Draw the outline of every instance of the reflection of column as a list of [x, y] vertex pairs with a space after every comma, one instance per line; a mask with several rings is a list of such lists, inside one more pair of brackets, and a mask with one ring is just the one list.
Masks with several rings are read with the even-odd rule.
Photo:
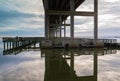
[[97, 67], [98, 69], [97, 62], [98, 62], [97, 57], [97, 50], [95, 48], [94, 53], [94, 73], [95, 81], [97, 81]]
[[48, 73], [48, 75], [45, 76], [49, 76], [49, 67], [50, 66], [49, 63], [50, 59], [49, 58], [49, 54], [46, 53], [45, 56], [45, 70], [46, 70], [48, 71], [47, 75]]
[[71, 71], [70, 70], [71, 73], [71, 78], [75, 76], [73, 76], [74, 74], [74, 53], [71, 52], [71, 60], [70, 58], [71, 62], [70, 63], [71, 67], [70, 65]]

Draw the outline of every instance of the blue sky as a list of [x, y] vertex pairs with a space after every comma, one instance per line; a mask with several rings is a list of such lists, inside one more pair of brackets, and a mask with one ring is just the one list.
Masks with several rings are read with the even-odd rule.
[[[43, 7], [42, 0], [0, 0], [0, 37], [7, 36], [44, 36], [44, 11]], [[119, 17], [120, 11], [120, 1], [118, 0], [99, 0], [99, 36], [120, 36], [120, 15]], [[75, 17], [75, 36], [78, 37], [89, 36], [93, 36], [93, 17], [77, 17], [79, 16]], [[93, 11], [93, 4], [92, 6], [93, 1], [91, 0], [86, 0], [86, 2], [81, 5], [77, 10], [86, 11], [86, 10]], [[68, 19], [69, 21], [69, 18]]]

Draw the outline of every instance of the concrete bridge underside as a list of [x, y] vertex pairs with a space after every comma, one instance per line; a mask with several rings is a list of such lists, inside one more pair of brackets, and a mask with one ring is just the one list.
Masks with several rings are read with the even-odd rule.
[[[94, 0], [94, 10], [93, 12], [91, 11], [92, 12], [88, 11], [76, 11], [76, 7], [77, 9], [81, 4], [85, 2], [85, 0], [43, 0], [43, 3], [45, 11], [45, 36], [47, 39], [55, 37], [62, 37], [63, 34], [65, 38], [66, 36], [66, 27], [68, 27], [69, 25], [70, 29], [70, 37], [73, 38], [74, 38], [74, 16], [93, 16], [94, 18], [94, 43], [96, 43], [96, 41], [98, 38], [98, 0]], [[68, 16], [70, 16], [70, 23], [68, 24], [66, 24], [66, 21]], [[63, 31], [65, 32], [62, 32]]]

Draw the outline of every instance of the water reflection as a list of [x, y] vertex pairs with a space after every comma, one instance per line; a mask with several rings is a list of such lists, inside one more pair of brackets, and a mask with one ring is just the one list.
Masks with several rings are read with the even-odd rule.
[[[45, 77], [44, 81], [61, 81], [59, 80], [64, 81], [97, 81], [97, 54], [93, 54], [94, 58], [94, 74], [91, 76], [80, 76], [76, 75], [76, 71], [74, 69], [74, 56], [78, 54], [76, 54], [75, 55], [74, 50], [67, 51], [63, 50], [59, 50], [53, 49], [55, 50], [48, 50], [50, 51], [46, 50], [42, 50], [45, 55], [44, 54], [45, 58], [45, 75], [44, 79]], [[66, 60], [70, 60], [70, 67], [68, 64], [66, 61]], [[78, 51], [77, 49], [76, 51]], [[94, 53], [96, 53], [95, 51]], [[89, 52], [88, 54], [90, 54]]]
[[17, 48], [13, 49], [15, 48], [11, 49], [3, 50], [3, 55], [16, 55], [22, 52], [29, 51], [40, 51], [40, 48], [38, 47], [26, 46], [28, 47], [21, 47]]
[[[45, 69], [44, 76], [44, 81], [97, 81], [98, 67], [98, 56], [109, 54], [116, 54], [117, 50], [115, 49], [92, 49], [94, 48], [89, 49], [85, 48], [87, 49], [41, 49], [41, 58], [45, 58]], [[81, 56], [83, 55], [92, 55], [93, 57], [93, 73], [92, 75], [82, 76], [77, 75], [75, 68], [75, 59], [76, 61], [75, 57]], [[3, 51], [3, 55], [11, 55], [16, 54], [14, 55], [21, 53], [19, 52], [32, 51], [40, 51], [40, 48], [37, 48], [35, 47], [30, 46], [28, 47], [16, 49], [5, 50]], [[70, 63], [68, 64], [67, 60], [68, 61], [69, 59]], [[28, 80], [23, 80], [26, 81], [30, 81]], [[42, 78], [43, 78], [43, 77], [39, 77]], [[81, 59], [80, 61], [82, 61]], [[43, 66], [42, 64], [41, 66]], [[37, 70], [39, 70], [38, 68]], [[18, 78], [17, 76], [16, 78]], [[34, 81], [33, 79], [32, 81]]]

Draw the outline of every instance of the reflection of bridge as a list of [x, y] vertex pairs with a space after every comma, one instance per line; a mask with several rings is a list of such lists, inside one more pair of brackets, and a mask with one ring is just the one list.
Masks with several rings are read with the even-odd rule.
[[[94, 54], [93, 48], [83, 48], [83, 49], [68, 49], [68, 50], [65, 50], [65, 49], [59, 49], [59, 50], [61, 50], [61, 53], [63, 57], [66, 57], [69, 58], [70, 54], [69, 53], [74, 53], [74, 56], [80, 56], [80, 55], [93, 55]], [[116, 54], [117, 50], [116, 49], [96, 49], [97, 53], [98, 56], [107, 55], [107, 54]], [[41, 56], [45, 57], [45, 55], [47, 51], [51, 50], [51, 49], [43, 49], [41, 50]], [[56, 50], [56, 49], [52, 49], [52, 50]], [[56, 52], [58, 52], [56, 51]], [[58, 49], [57, 49], [58, 50]]]
[[47, 51], [43, 51], [45, 52], [45, 77], [44, 81], [97, 81], [97, 54], [95, 51], [93, 55], [94, 57], [94, 74], [89, 76], [77, 76], [74, 69], [74, 54], [73, 52], [69, 52], [70, 57], [69, 59], [67, 58], [67, 60], [70, 60], [70, 66], [67, 64], [66, 59], [66, 58], [63, 57], [61, 50], [57, 51], [59, 50], [51, 50]]
[[[44, 81], [97, 81], [97, 56], [100, 55], [111, 54], [109, 53], [114, 54], [116, 53], [116, 50], [114, 49], [89, 49], [85, 48], [87, 49], [66, 49], [68, 50], [62, 49], [41, 49], [41, 57], [45, 57], [45, 74]], [[93, 60], [94, 62], [93, 75], [87, 76], [79, 76], [77, 75], [75, 70], [74, 69], [74, 56], [79, 56], [81, 55], [92, 55], [94, 56], [94, 60]], [[30, 46], [26, 48], [19, 48], [18, 51], [20, 52], [29, 51], [33, 50], [31, 51], [37, 50], [35, 51], [40, 51], [40, 48], [38, 47]], [[7, 50], [5, 50], [4, 55], [9, 55], [10, 52], [7, 52]], [[67, 62], [68, 59], [70, 62], [70, 66]], [[17, 50], [12, 49], [10, 50], [13, 51], [13, 54], [15, 50], [16, 51]], [[16, 53], [17, 54], [19, 52], [16, 52]]]

